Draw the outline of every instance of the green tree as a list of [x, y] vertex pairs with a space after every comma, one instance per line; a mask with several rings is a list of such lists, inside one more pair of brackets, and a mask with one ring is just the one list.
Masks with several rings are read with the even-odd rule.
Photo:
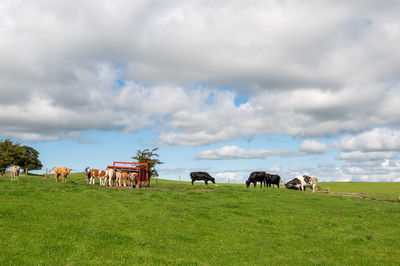
[[0, 141], [0, 172], [1, 174], [5, 174], [6, 169], [12, 165], [17, 164], [20, 158], [24, 155], [24, 151], [22, 147], [17, 143], [16, 143], [9, 139], [5, 139]]
[[33, 148], [29, 146], [21, 146], [20, 144], [9, 139], [0, 140], [0, 173], [4, 175], [7, 168], [13, 165], [18, 165], [23, 168], [25, 173], [28, 173], [28, 170], [39, 170], [42, 168], [42, 164], [38, 158], [39, 152]]
[[24, 151], [24, 155], [19, 159], [18, 164], [20, 167], [24, 169], [24, 173], [27, 174], [29, 170], [41, 170], [43, 166], [39, 159], [38, 160], [39, 152], [33, 148], [29, 146], [22, 146], [22, 147]]
[[151, 150], [147, 149], [141, 150], [137, 150], [137, 152], [136, 156], [132, 157], [130, 157], [140, 163], [148, 163], [148, 168], [150, 172], [150, 176], [153, 177], [158, 177], [158, 173], [156, 169], [155, 168], [156, 165], [162, 164], [164, 163], [159, 160], [159, 155], [155, 152], [159, 149], [156, 147]]

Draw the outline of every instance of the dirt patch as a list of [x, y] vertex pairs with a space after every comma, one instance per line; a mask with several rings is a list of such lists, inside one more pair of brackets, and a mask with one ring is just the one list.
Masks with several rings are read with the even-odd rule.
[[[347, 197], [352, 197], [366, 199], [379, 201], [394, 202], [400, 202], [400, 198], [399, 196], [399, 200], [396, 200], [388, 198], [380, 198], [379, 195], [375, 196], [370, 196], [364, 193], [359, 193], [341, 192], [323, 192], [326, 193], [329, 195]], [[386, 197], [395, 196], [393, 195], [385, 194], [381, 194], [381, 196], [388, 196]]]

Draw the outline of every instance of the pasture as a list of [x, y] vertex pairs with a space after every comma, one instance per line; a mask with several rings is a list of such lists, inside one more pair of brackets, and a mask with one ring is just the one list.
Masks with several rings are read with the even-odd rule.
[[[398, 265], [400, 254], [400, 204], [322, 194], [281, 189], [246, 188], [242, 185], [212, 184], [207, 187], [202, 183], [179, 182], [160, 180], [157, 185], [153, 179], [152, 187], [157, 189], [114, 189], [84, 184], [84, 174], [71, 174], [67, 184], [55, 183], [53, 176], [43, 180], [40, 176], [21, 176], [19, 181], [11, 182], [9, 177], [0, 177], [0, 264], [35, 264], [58, 265], [103, 264], [109, 265], [119, 264], [247, 265], [308, 265], [312, 264], [327, 265]], [[399, 183], [384, 183], [378, 193], [392, 193], [383, 187], [399, 187]], [[376, 183], [364, 183], [360, 189], [368, 188], [373, 192]], [[342, 183], [339, 188], [352, 190], [353, 183]], [[330, 185], [332, 191], [334, 184], [321, 184], [322, 188]]]

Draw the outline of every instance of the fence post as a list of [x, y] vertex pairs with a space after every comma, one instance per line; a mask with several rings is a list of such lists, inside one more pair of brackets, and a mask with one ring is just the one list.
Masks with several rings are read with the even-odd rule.
[[230, 183], [230, 179], [228, 177], [228, 186]]
[[329, 194], [330, 192], [330, 188], [328, 186], [327, 191]]
[[47, 174], [48, 176], [48, 168], [46, 168], [46, 172], [45, 176], [46, 180], [48, 178]]

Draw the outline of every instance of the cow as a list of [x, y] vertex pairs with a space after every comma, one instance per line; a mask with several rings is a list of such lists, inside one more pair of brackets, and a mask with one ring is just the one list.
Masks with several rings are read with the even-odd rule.
[[106, 171], [102, 170], [99, 170], [99, 174], [98, 176], [100, 184], [100, 186], [105, 186], [106, 184]]
[[122, 171], [122, 178], [123, 186], [126, 187], [127, 181], [128, 180], [129, 172], [127, 171]]
[[90, 176], [91, 172], [90, 167], [89, 167], [85, 168], [86, 183], [89, 184], [90, 180]]
[[288, 189], [296, 189], [300, 190], [305, 191], [306, 187], [309, 187], [313, 189], [313, 192], [315, 192], [315, 188], [318, 182], [318, 178], [314, 177], [315, 176], [300, 175], [298, 176], [297, 176], [292, 180], [285, 184], [285, 187]]
[[56, 182], [58, 182], [58, 176], [61, 175], [62, 177], [62, 181], [66, 183], [67, 181], [67, 177], [70, 173], [72, 170], [72, 169], [65, 167], [60, 167], [56, 166], [51, 169], [50, 172], [54, 170], [54, 173]]
[[120, 171], [116, 171], [116, 180], [117, 186], [121, 186], [122, 184], [122, 172]]
[[137, 172], [133, 172], [129, 173], [128, 177], [129, 183], [129, 187], [132, 187], [137, 186], [137, 183], [139, 175]]
[[267, 174], [266, 181], [266, 183], [267, 187], [271, 187], [271, 185], [277, 185], [278, 189], [279, 188], [279, 184], [281, 179], [279, 175], [271, 174]]
[[18, 180], [18, 179], [20, 172], [20, 166], [15, 165], [11, 167], [11, 180]]
[[90, 175], [89, 184], [93, 184], [94, 186], [95, 182], [95, 178], [98, 178], [99, 176], [99, 172], [101, 172], [97, 169], [90, 169]]
[[205, 183], [205, 185], [208, 185], [208, 181], [210, 181], [215, 184], [215, 179], [206, 172], [191, 172], [190, 175], [192, 182], [192, 186], [194, 182], [195, 181], [199, 181], [203, 180]]
[[113, 186], [113, 185], [116, 181], [116, 172], [115, 170], [111, 168], [107, 168], [106, 171], [105, 178], [106, 184], [108, 181], [108, 184], [110, 187]]
[[95, 184], [95, 178], [98, 178], [99, 180], [100, 185], [103, 186], [105, 185], [106, 181], [105, 182], [106, 176], [106, 172], [103, 170], [96, 169], [92, 169], [91, 168], [89, 176], [90, 174], [89, 184]]
[[264, 171], [258, 171], [256, 172], [252, 172], [249, 177], [247, 181], [246, 182], [246, 187], [249, 187], [250, 183], [253, 183], [254, 185], [255, 188], [258, 181], [259, 182], [261, 183], [260, 188], [264, 185], [265, 187], [267, 177], [267, 173]]

